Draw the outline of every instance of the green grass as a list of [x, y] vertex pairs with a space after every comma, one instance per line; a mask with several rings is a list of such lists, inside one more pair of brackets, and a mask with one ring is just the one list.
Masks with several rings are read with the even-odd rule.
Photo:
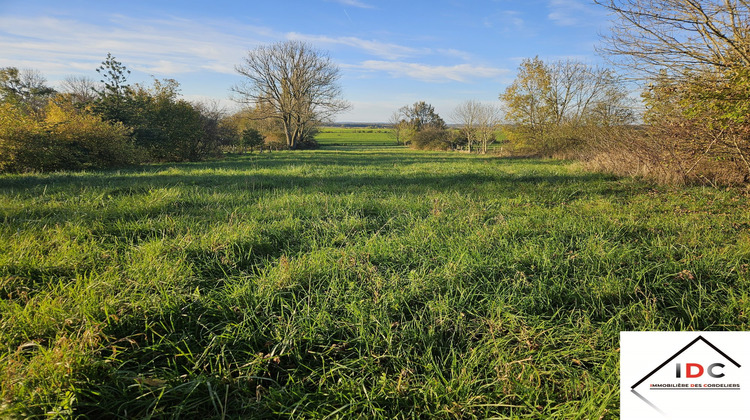
[[322, 146], [371, 146], [396, 145], [395, 139], [387, 128], [369, 128], [331, 127], [323, 127], [314, 139]]
[[748, 330], [750, 309], [750, 198], [732, 190], [658, 187], [638, 181], [584, 172], [571, 163], [536, 160], [507, 160], [465, 154], [417, 152], [401, 148], [350, 148], [295, 152], [275, 152], [204, 163], [151, 166], [125, 171], [13, 175], [0, 177], [0, 417], [19, 415], [106, 418], [178, 417], [189, 418], [417, 418], [617, 418], [619, 399], [619, 330]]

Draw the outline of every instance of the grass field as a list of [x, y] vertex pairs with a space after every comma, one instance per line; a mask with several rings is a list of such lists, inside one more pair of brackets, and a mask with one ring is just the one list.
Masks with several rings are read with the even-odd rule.
[[[322, 127], [315, 138], [320, 146], [384, 146], [396, 145], [395, 139], [387, 128], [343, 127]], [[488, 151], [493, 152], [502, 150], [503, 142], [506, 138], [505, 134], [501, 130], [496, 133], [497, 140], [488, 146]]]
[[370, 146], [387, 145], [395, 145], [396, 142], [388, 129], [382, 128], [371, 128], [359, 127], [355, 128], [349, 127], [323, 127], [315, 137], [316, 141], [322, 146], [355, 146], [366, 145]]
[[125, 171], [0, 176], [0, 417], [18, 415], [105, 418], [179, 417], [188, 418], [418, 418], [618, 418], [620, 330], [747, 330], [750, 326], [750, 198], [734, 190], [658, 187], [637, 181], [584, 172], [571, 163], [535, 160], [509, 160], [454, 153], [417, 152], [401, 148], [349, 148], [266, 153], [207, 163], [160, 165]]

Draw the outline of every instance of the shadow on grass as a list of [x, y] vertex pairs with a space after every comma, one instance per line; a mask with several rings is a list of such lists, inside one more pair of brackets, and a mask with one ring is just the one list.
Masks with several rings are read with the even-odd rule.
[[[197, 186], [219, 190], [240, 188], [263, 189], [281, 189], [326, 186], [326, 192], [364, 186], [401, 188], [419, 186], [425, 191], [434, 189], [475, 187], [484, 183], [498, 183], [508, 186], [524, 184], [566, 184], [611, 181], [617, 178], [608, 175], [589, 173], [565, 174], [553, 173], [553, 169], [565, 164], [560, 162], [529, 159], [521, 162], [529, 170], [524, 173], [505, 173], [504, 158], [482, 158], [454, 153], [418, 152], [407, 150], [392, 151], [374, 148], [370, 151], [319, 150], [308, 152], [279, 152], [229, 157], [225, 159], [205, 162], [154, 165], [115, 171], [12, 175], [0, 177], [0, 192], [30, 194], [32, 189], [43, 188], [45, 193], [69, 189], [103, 188], [101, 192], [111, 197], [140, 195], [154, 189], [178, 186]], [[313, 173], [268, 175], [268, 170], [322, 172], [331, 167], [335, 175]], [[379, 167], [388, 173], [362, 174], [357, 168]], [[463, 168], [449, 167], [443, 174], [440, 165], [472, 164], [477, 166]], [[491, 165], [488, 170], [476, 171], [484, 163]], [[514, 159], [513, 164], [518, 165], [519, 161]]]

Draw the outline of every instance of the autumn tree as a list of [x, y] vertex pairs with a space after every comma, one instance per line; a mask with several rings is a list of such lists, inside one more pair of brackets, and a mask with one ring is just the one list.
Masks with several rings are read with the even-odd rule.
[[627, 94], [612, 70], [590, 66], [580, 62], [570, 60], [547, 63], [536, 57], [522, 61], [516, 80], [499, 96], [505, 107], [507, 121], [512, 124], [511, 139], [542, 153], [546, 153], [570, 146], [581, 138], [583, 128], [594, 125], [618, 125], [631, 123], [632, 119], [627, 102]]
[[239, 96], [238, 100], [262, 112], [257, 118], [277, 120], [282, 127], [288, 148], [296, 149], [304, 139], [310, 138], [316, 126], [323, 122], [328, 121], [335, 115], [349, 108], [349, 104], [343, 100], [339, 83], [340, 71], [327, 54], [299, 41], [287, 41], [261, 46], [249, 51], [242, 64], [236, 66], [236, 71], [245, 78], [231, 89]]
[[121, 124], [104, 121], [100, 117], [76, 108], [69, 102], [55, 98], [49, 101], [41, 113], [37, 114], [24, 112], [23, 108], [0, 102], [0, 171], [31, 171], [74, 170], [121, 166], [139, 162], [142, 155], [130, 138], [130, 129]]
[[706, 0], [595, 0], [616, 17], [601, 49], [616, 63], [629, 70], [632, 75], [649, 84], [643, 96], [647, 108], [645, 119], [649, 124], [649, 143], [658, 147], [659, 164], [676, 172], [678, 178], [690, 179], [750, 182], [750, 65], [750, 3], [743, 0], [710, 1]]
[[388, 121], [391, 136], [395, 138], [396, 144], [405, 144], [409, 129], [408, 124], [400, 111], [394, 111], [391, 115]]

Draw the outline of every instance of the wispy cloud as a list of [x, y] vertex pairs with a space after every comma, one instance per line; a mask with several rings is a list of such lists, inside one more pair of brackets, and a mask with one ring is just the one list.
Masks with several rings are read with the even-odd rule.
[[496, 77], [508, 73], [508, 70], [499, 68], [480, 66], [469, 64], [460, 64], [451, 66], [433, 65], [418, 63], [394, 61], [385, 61], [369, 60], [357, 65], [344, 65], [343, 68], [354, 69], [369, 72], [383, 72], [387, 73], [393, 77], [405, 77], [427, 82], [467, 82], [474, 79], [489, 78]]
[[455, 49], [438, 49], [434, 52], [440, 55], [447, 56], [455, 57], [465, 61], [469, 61], [473, 55], [467, 52]]
[[294, 32], [286, 34], [286, 38], [290, 39], [303, 41], [318, 45], [342, 45], [358, 49], [368, 54], [381, 58], [389, 60], [401, 60], [405, 58], [430, 55], [435, 55], [458, 58], [466, 61], [470, 60], [472, 56], [470, 53], [456, 49], [444, 48], [416, 48], [398, 44], [347, 36], [339, 37], [335, 37], [324, 35], [303, 34]]
[[421, 53], [425, 53], [426, 50], [421, 50], [396, 44], [382, 42], [374, 40], [369, 40], [353, 37], [333, 37], [322, 35], [313, 35], [291, 32], [286, 35], [286, 38], [308, 42], [315, 44], [344, 45], [360, 49], [368, 53], [379, 57], [393, 60], [411, 56]]
[[215, 25], [182, 19], [138, 19], [121, 16], [112, 16], [101, 24], [92, 24], [68, 19], [49, 17], [24, 17], [0, 16], [0, 46], [1, 64], [22, 67], [32, 67], [49, 74], [70, 73], [70, 69], [93, 70], [109, 52], [133, 69], [158, 75], [170, 75], [205, 70], [233, 74], [235, 65], [240, 59], [243, 52], [266, 39], [272, 32], [265, 27], [237, 26], [228, 31], [226, 25]]
[[550, 0], [548, 5], [550, 12], [547, 17], [558, 25], [565, 26], [591, 25], [597, 23], [599, 18], [602, 14], [591, 7], [588, 3], [578, 0]]
[[341, 5], [355, 7], [360, 8], [371, 9], [375, 7], [361, 1], [355, 0], [328, 0], [330, 1], [341, 4]]

